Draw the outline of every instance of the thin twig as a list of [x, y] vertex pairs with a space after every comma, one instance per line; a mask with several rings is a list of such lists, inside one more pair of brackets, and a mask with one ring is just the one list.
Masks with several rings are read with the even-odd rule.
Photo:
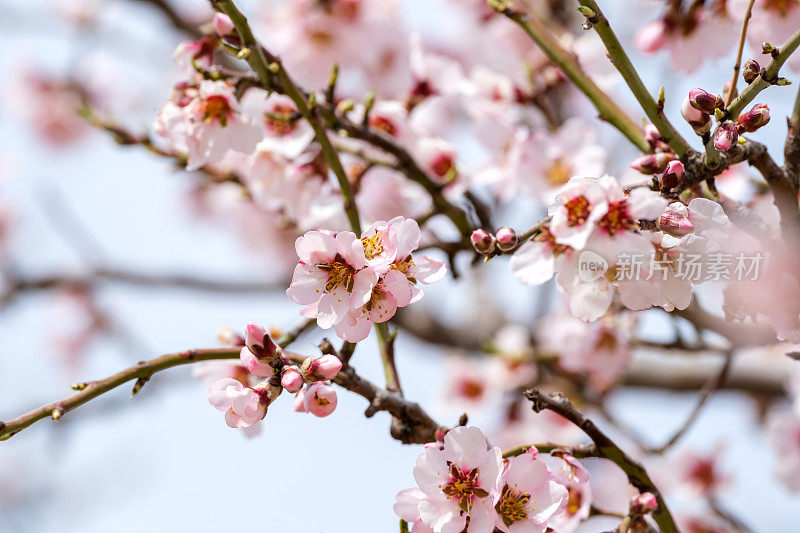
[[736, 88], [741, 65], [743, 50], [746, 39], [748, 25], [751, 17], [755, 0], [750, 0], [746, 10], [741, 29], [737, 52], [736, 60], [734, 66], [729, 88], [725, 101], [725, 105], [729, 106], [737, 92]]
[[525, 392], [525, 396], [532, 402], [532, 408], [536, 413], [546, 409], [562, 416], [580, 428], [586, 435], [590, 437], [597, 449], [598, 456], [608, 459], [618, 465], [626, 474], [630, 483], [641, 492], [649, 492], [655, 495], [659, 505], [652, 515], [662, 533], [677, 533], [678, 529], [665, 501], [657, 488], [642, 465], [630, 457], [595, 425], [592, 421], [579, 411], [575, 409], [566, 397], [559, 393], [551, 395], [543, 393], [535, 389], [531, 389]]
[[656, 454], [662, 454], [668, 450], [673, 446], [681, 439], [697, 420], [704, 407], [717, 390], [719, 390], [724, 384], [730, 371], [733, 359], [733, 350], [727, 350], [724, 356], [725, 358], [718, 374], [710, 379], [699, 393], [698, 400], [694, 408], [684, 422], [664, 444], [658, 447], [649, 449], [648, 452]]

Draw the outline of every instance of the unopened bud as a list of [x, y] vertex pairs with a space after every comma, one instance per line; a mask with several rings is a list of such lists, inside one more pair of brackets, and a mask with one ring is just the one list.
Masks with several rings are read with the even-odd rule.
[[720, 97], [699, 88], [694, 88], [689, 93], [689, 101], [692, 107], [704, 113], [710, 114], [714, 113], [714, 110], [724, 105], [724, 103]]
[[739, 116], [738, 121], [739, 123], [746, 132], [754, 132], [767, 124], [770, 120], [770, 114], [768, 106], [765, 104], [756, 104], [751, 110], [746, 112]]
[[760, 64], [754, 59], [750, 59], [743, 65], [742, 70], [742, 76], [745, 81], [749, 84], [756, 80], [760, 74], [761, 68]]
[[718, 150], [727, 151], [731, 149], [738, 141], [738, 132], [736, 126], [730, 121], [726, 121], [720, 125], [714, 136], [714, 145]]
[[217, 12], [213, 18], [213, 27], [215, 32], [220, 36], [226, 36], [234, 31], [235, 27], [232, 21], [228, 15], [223, 13]]
[[657, 228], [667, 234], [677, 238], [680, 238], [690, 233], [694, 230], [694, 226], [687, 216], [672, 210], [668, 210], [659, 217], [656, 224]]
[[655, 154], [647, 154], [637, 157], [630, 165], [630, 167], [644, 174], [649, 175], [660, 173], [665, 171], [669, 162], [675, 159], [675, 155], [671, 153], [660, 152]]
[[588, 19], [592, 19], [596, 16], [595, 12], [590, 8], [585, 6], [579, 6], [577, 9], [582, 15]]
[[763, 42], [762, 45], [762, 53], [765, 54], [772, 54], [776, 49], [771, 43], [767, 42]]
[[500, 251], [507, 252], [513, 249], [517, 245], [518, 239], [514, 229], [507, 227], [501, 227], [495, 234], [497, 247]]
[[308, 381], [321, 381], [333, 379], [342, 367], [342, 361], [334, 355], [329, 354], [325, 354], [317, 358], [308, 357], [303, 363], [301, 368], [302, 376]]
[[303, 387], [304, 381], [302, 374], [298, 367], [293, 365], [285, 367], [284, 368], [281, 375], [281, 386], [291, 393], [296, 393]]
[[266, 362], [270, 361], [278, 353], [279, 348], [262, 326], [254, 324], [248, 324], [245, 329], [245, 339], [246, 345], [249, 350], [259, 361]]
[[482, 229], [476, 229], [471, 236], [471, 241], [474, 248], [478, 253], [486, 255], [493, 253], [495, 251], [496, 243], [495, 236], [488, 232]]
[[773, 81], [773, 84], [779, 86], [786, 86], [791, 85], [792, 82], [786, 78], [780, 77]]
[[644, 127], [644, 132], [645, 138], [648, 143], [652, 149], [656, 147], [661, 138], [660, 133], [655, 125], [651, 124], [646, 124]]
[[649, 492], [644, 492], [632, 498], [630, 504], [630, 510], [631, 514], [642, 515], [650, 513], [656, 510], [658, 506], [657, 500], [654, 494]]
[[679, 160], [674, 160], [669, 162], [665, 171], [660, 180], [662, 189], [667, 190], [674, 189], [682, 184], [685, 171], [684, 165]]

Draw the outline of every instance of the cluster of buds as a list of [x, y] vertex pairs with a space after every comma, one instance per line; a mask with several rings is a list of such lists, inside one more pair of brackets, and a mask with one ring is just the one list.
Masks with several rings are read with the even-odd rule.
[[710, 132], [712, 124], [711, 115], [716, 114], [718, 109], [722, 109], [724, 105], [722, 98], [699, 88], [695, 88], [690, 91], [688, 95], [684, 100], [681, 107], [681, 113], [683, 117], [690, 125], [698, 136], [705, 136]]
[[717, 149], [724, 151], [730, 150], [739, 140], [739, 136], [744, 133], [753, 133], [770, 122], [770, 113], [767, 104], [755, 104], [751, 110], [741, 114], [738, 118], [736, 123], [729, 121], [722, 122], [718, 128], [714, 136], [714, 144]]
[[665, 143], [658, 130], [653, 124], [647, 124], [644, 129], [645, 137], [653, 152], [638, 157], [629, 165], [634, 169], [645, 175], [659, 176], [658, 183], [660, 188], [665, 192], [681, 186], [685, 172], [684, 165], [679, 161], [677, 156], [671, 148]]
[[490, 256], [496, 252], [504, 253], [509, 252], [515, 249], [518, 243], [518, 238], [514, 230], [509, 227], [502, 227], [493, 234], [483, 229], [474, 230], [471, 236], [471, 241], [474, 248], [479, 254]]
[[741, 71], [743, 79], [749, 84], [757, 79], [761, 72], [761, 67], [759, 63], [753, 59], [749, 59], [743, 66]]
[[246, 329], [246, 344], [241, 353], [242, 364], [258, 377], [267, 377], [266, 372], [269, 368], [270, 383], [296, 395], [294, 409], [298, 412], [307, 412], [319, 417], [325, 417], [333, 413], [337, 405], [337, 398], [335, 390], [329, 383], [342, 368], [342, 361], [334, 355], [326, 354], [316, 358], [307, 357], [300, 366], [291, 363], [283, 356], [282, 351], [274, 342], [263, 327], [250, 323]]
[[294, 409], [299, 412], [308, 412], [318, 417], [328, 416], [335, 410], [337, 403], [336, 393], [330, 383], [343, 366], [341, 360], [334, 355], [326, 354], [317, 358], [309, 357], [299, 366], [290, 361], [264, 328], [255, 324], [247, 324], [244, 339], [229, 333], [225, 337], [243, 344], [240, 353], [241, 364], [251, 375], [264, 380], [254, 386], [248, 386], [248, 375], [241, 379], [229, 377], [217, 380], [210, 386], [209, 401], [218, 410], [225, 412], [225, 419], [229, 426], [236, 428], [248, 428], [266, 416], [268, 406], [277, 399], [283, 390], [297, 394]]

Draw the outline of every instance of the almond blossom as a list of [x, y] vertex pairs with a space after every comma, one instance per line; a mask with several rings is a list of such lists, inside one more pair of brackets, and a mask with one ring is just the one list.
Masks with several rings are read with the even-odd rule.
[[453, 533], [465, 530], [471, 533], [490, 533], [494, 526], [493, 500], [499, 475], [503, 466], [500, 448], [489, 449], [486, 439], [480, 430], [474, 427], [458, 427], [445, 434], [442, 446], [426, 448], [418, 458], [414, 476], [420, 491], [415, 490], [411, 495], [416, 501], [417, 513], [409, 513], [408, 505], [409, 493], [405, 491], [400, 493], [395, 511], [399, 516], [411, 518], [409, 522], [418, 520], [432, 528], [435, 533]]
[[312, 231], [297, 239], [296, 248], [300, 261], [295, 270], [292, 283], [286, 293], [291, 300], [307, 307], [303, 312], [304, 316], [316, 317], [319, 326], [325, 328], [333, 326], [340, 337], [351, 342], [357, 342], [367, 337], [373, 323], [381, 323], [390, 319], [399, 307], [403, 307], [420, 299], [424, 293], [418, 284], [428, 284], [440, 280], [446, 273], [445, 263], [423, 256], [414, 258], [411, 253], [419, 247], [420, 230], [416, 220], [398, 217], [389, 221], [378, 221], [371, 225], [358, 240], [353, 232], [340, 232], [334, 235], [321, 231]]
[[547, 522], [570, 500], [567, 488], [556, 480], [545, 462], [532, 452], [535, 448], [507, 461], [497, 483], [497, 494], [495, 498], [496, 527], [506, 533], [544, 533], [550, 524]]
[[232, 85], [225, 81], [200, 80], [197, 84], [189, 83], [179, 84], [172, 99], [163, 106], [156, 120], [155, 129], [158, 134], [171, 142], [178, 150], [185, 151], [187, 156], [187, 170], [194, 170], [206, 164], [219, 162], [231, 150], [247, 153], [252, 153], [262, 136], [261, 129], [242, 113]]
[[225, 412], [225, 422], [232, 428], [244, 429], [249, 427], [264, 418], [270, 401], [267, 390], [263, 389], [256, 390], [245, 386], [238, 380], [229, 378], [222, 378], [210, 385], [208, 402], [218, 410]]

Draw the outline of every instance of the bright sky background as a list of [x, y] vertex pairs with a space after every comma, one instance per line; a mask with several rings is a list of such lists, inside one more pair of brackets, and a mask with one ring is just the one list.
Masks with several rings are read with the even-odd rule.
[[[119, 533], [146, 531], [231, 531], [246, 527], [266, 532], [315, 532], [338, 533], [396, 531], [397, 520], [391, 510], [395, 492], [413, 485], [411, 470], [420, 447], [403, 447], [388, 437], [388, 416], [364, 419], [365, 400], [342, 391], [335, 414], [324, 420], [294, 413], [288, 395], [271, 408], [260, 436], [250, 439], [226, 427], [221, 414], [206, 404], [207, 390], [182, 367], [156, 376], [133, 401], [126, 386], [65, 416], [59, 425], [44, 420], [0, 447], [0, 532]], [[22, 267], [41, 273], [79, 267], [75, 254], [42, 213], [49, 194], [67, 203], [107, 252], [109, 262], [156, 272], [181, 272], [227, 279], [262, 279], [269, 266], [266, 258], [253, 258], [225, 227], [197, 220], [186, 206], [187, 179], [138, 149], [120, 150], [103, 135], [95, 135], [77, 151], [60, 152], [41, 146], [7, 106], [0, 106], [0, 198], [11, 199], [25, 221], [11, 246]], [[146, 353], [122, 350], [115, 343], [98, 341], [76, 370], [66, 371], [53, 352], [50, 331], [67, 319], [46, 295], [25, 297], [0, 315], [0, 420], [69, 394], [70, 383], [105, 376], [137, 361], [174, 350], [215, 345], [215, 333], [224, 324], [239, 328], [251, 321], [289, 327], [297, 321], [297, 308], [282, 296], [222, 297], [191, 292], [117, 288], [102, 292], [102, 302], [151, 350]], [[146, 125], [169, 94], [170, 58], [176, 39], [149, 10], [133, 2], [117, 1], [107, 35], [64, 44], [69, 32], [62, 25], [39, 21], [43, 2], [4, 2], [0, 31], [4, 40], [0, 68], [6, 74], [26, 64], [62, 67], [73, 57], [98, 52], [100, 45], [125, 53], [139, 94], [153, 102], [150, 111], [126, 123]], [[725, 504], [763, 532], [777, 533], [797, 530], [785, 522], [800, 501], [772, 483], [773, 456], [754, 426], [753, 404], [728, 393], [716, 396], [684, 441], [706, 451], [723, 442], [726, 450], [724, 465], [741, 483], [723, 494]], [[677, 428], [693, 404], [693, 395], [626, 393], [616, 394], [613, 404], [625, 419], [657, 442]], [[408, 397], [426, 404], [441, 421], [454, 423], [436, 411], [434, 391], [443, 378], [438, 353], [401, 333], [398, 345], [400, 371]], [[634, 57], [646, 80], [668, 79], [668, 111], [677, 118], [678, 95], [695, 86], [712, 86], [730, 76], [730, 57], [685, 80], [668, 74], [665, 59]], [[782, 118], [794, 90], [769, 90], [773, 123], [758, 136], [776, 147], [785, 131]], [[352, 362], [364, 376], [382, 380], [374, 338], [366, 340]], [[424, 29], [442, 25], [427, 0], [406, 0], [408, 22]], [[615, 2], [609, 9], [610, 21], [645, 20], [648, 4]], [[295, 350], [314, 354], [312, 338], [297, 344]], [[624, 42], [630, 42], [630, 27], [619, 32]]]

